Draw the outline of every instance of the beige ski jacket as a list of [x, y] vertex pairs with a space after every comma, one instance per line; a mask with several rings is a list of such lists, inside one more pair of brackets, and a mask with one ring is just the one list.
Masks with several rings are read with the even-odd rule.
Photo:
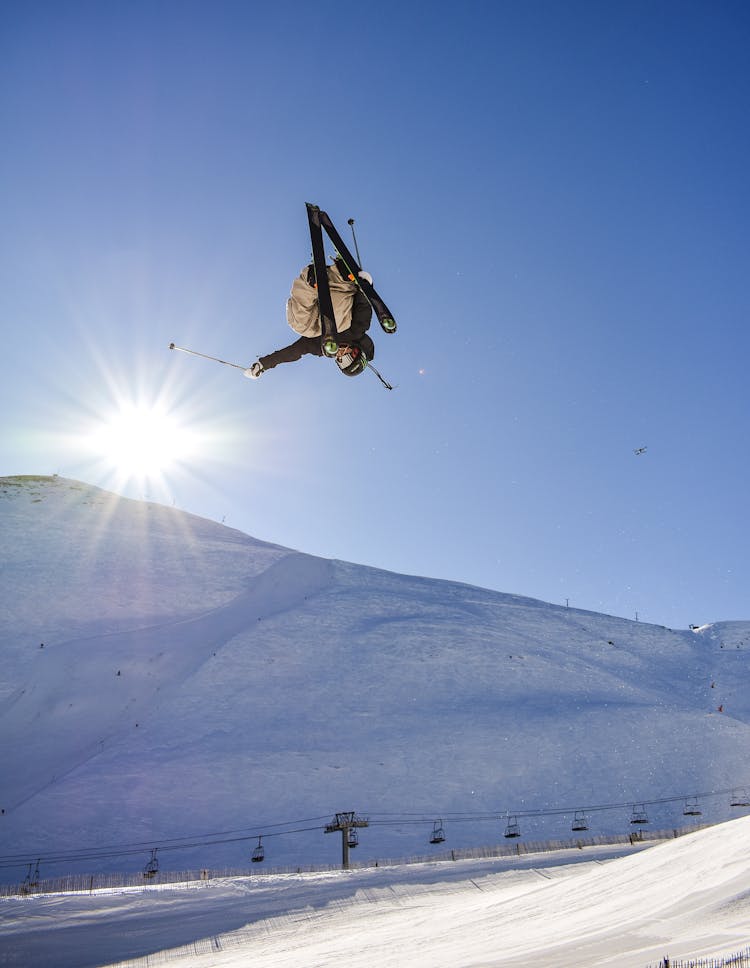
[[[322, 331], [316, 288], [308, 282], [310, 266], [306, 266], [293, 282], [290, 296], [287, 302], [287, 320], [291, 328], [301, 335], [309, 337], [320, 336]], [[352, 321], [352, 312], [355, 294], [359, 291], [356, 283], [343, 279], [335, 264], [327, 267], [328, 278], [337, 331], [342, 332], [350, 328]]]

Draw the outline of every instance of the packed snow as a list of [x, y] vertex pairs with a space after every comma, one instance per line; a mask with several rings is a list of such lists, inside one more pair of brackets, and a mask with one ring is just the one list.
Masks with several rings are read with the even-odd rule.
[[0, 900], [0, 964], [58, 968], [90, 968], [117, 963], [134, 968], [168, 965], [179, 968], [241, 968], [253, 964], [283, 968], [373, 967], [497, 968], [585, 968], [610, 965], [619, 968], [645, 968], [665, 956], [714, 956], [741, 950], [750, 940], [750, 818], [743, 818], [618, 858], [602, 850], [528, 856], [516, 861], [471, 861], [335, 873], [237, 878], [180, 886]]
[[[569, 836], [573, 810], [587, 808], [592, 834], [628, 833], [631, 805], [646, 804], [652, 828], [683, 826], [685, 797], [700, 794], [701, 823], [736, 817], [725, 791], [750, 787], [750, 621], [731, 621], [673, 630], [450, 582], [394, 574], [283, 549], [173, 508], [127, 499], [63, 478], [0, 478], [0, 725], [4, 742], [0, 748], [0, 879], [15, 884], [38, 857], [43, 878], [75, 871], [141, 870], [156, 846], [165, 868], [245, 868], [256, 836], [263, 833], [268, 865], [336, 864], [340, 838], [323, 836], [324, 818], [349, 809], [376, 820], [361, 836], [358, 858], [381, 866], [352, 872], [207, 881], [208, 887], [3, 900], [0, 964], [46, 964], [28, 956], [30, 931], [54, 955], [66, 936], [112, 962], [219, 936], [221, 949], [168, 956], [177, 964], [241, 964], [245, 944], [266, 964], [374, 964], [365, 953], [382, 944], [378, 964], [529, 964], [603, 964], [607, 961], [568, 960], [576, 944], [592, 960], [610, 945], [613, 965], [646, 965], [663, 938], [681, 942], [681, 951], [735, 949], [745, 942], [731, 925], [748, 922], [731, 848], [747, 855], [748, 824], [743, 819], [600, 865], [585, 848], [570, 867], [555, 853], [543, 861], [464, 861], [406, 868], [383, 866], [386, 858], [428, 853], [432, 819], [445, 818], [448, 849], [501, 841], [505, 818], [519, 813], [523, 841]], [[95, 938], [114, 935], [139, 943], [98, 949]], [[715, 876], [703, 873], [712, 850], [718, 858]], [[167, 854], [167, 841], [195, 844]], [[634, 961], [617, 960], [617, 948], [633, 952]]]

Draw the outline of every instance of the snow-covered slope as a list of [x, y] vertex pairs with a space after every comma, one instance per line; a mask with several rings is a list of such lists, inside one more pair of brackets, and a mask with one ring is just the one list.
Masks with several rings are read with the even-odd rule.
[[[723, 623], [695, 631], [675, 631], [459, 584], [405, 576], [313, 557], [268, 544], [171, 508], [124, 499], [68, 479], [0, 479], [0, 697], [1, 855], [42, 855], [103, 844], [149, 843], [226, 831], [271, 830], [271, 825], [351, 810], [378, 816], [413, 814], [438, 817], [647, 801], [750, 784], [750, 622]], [[317, 831], [265, 840], [271, 864], [336, 861], [339, 844]], [[424, 852], [429, 830], [407, 824], [374, 826], [363, 833], [360, 853], [372, 857]], [[241, 865], [248, 859], [247, 842], [199, 848], [174, 858], [171, 867]], [[502, 840], [500, 822], [447, 824], [448, 847]], [[569, 834], [570, 816], [524, 819], [523, 834], [534, 838]], [[625, 810], [592, 813], [592, 832], [628, 831], [629, 814]], [[652, 825], [671, 826], [684, 822], [680, 803], [649, 807]], [[704, 800], [704, 819], [721, 820], [731, 815], [727, 799]], [[143, 866], [148, 853], [133, 860], [109, 859], [87, 867]]]
[[345, 965], [349, 968], [457, 968], [528, 968], [640, 968], [661, 963], [663, 957], [715, 956], [740, 951], [750, 943], [750, 818], [743, 818], [629, 855], [608, 859], [600, 848], [491, 861], [473, 861], [370, 869], [357, 872], [240, 878], [173, 886], [0, 900], [0, 961], [39, 968], [89, 968], [123, 961], [123, 968], [145, 968], [155, 964], [189, 968], [237, 968], [249, 965], [302, 968]]

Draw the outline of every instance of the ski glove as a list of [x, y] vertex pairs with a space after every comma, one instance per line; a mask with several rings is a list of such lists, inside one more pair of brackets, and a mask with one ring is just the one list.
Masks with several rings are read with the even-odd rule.
[[372, 287], [373, 284], [373, 279], [370, 273], [363, 270], [358, 273], [359, 278], [366, 280]]
[[248, 378], [253, 379], [259, 378], [264, 371], [263, 366], [260, 361], [257, 361], [248, 368], [243, 371], [243, 375]]

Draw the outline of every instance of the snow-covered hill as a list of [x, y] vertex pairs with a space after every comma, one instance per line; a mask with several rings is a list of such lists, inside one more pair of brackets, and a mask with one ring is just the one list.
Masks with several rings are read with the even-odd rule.
[[[425, 852], [429, 829], [408, 819], [463, 814], [477, 822], [446, 823], [447, 847], [502, 841], [503, 824], [479, 815], [647, 802], [750, 785], [750, 622], [724, 623], [693, 631], [675, 631], [455, 583], [412, 577], [313, 557], [263, 542], [175, 509], [121, 498], [90, 486], [61, 478], [0, 478], [0, 778], [0, 854], [35, 857], [105, 845], [144, 844], [216, 833], [263, 831], [269, 864], [336, 861], [339, 840], [316, 830], [273, 838], [272, 824], [306, 827], [343, 809], [381, 818], [362, 834], [360, 854], [377, 857]], [[246, 841], [182, 851], [169, 867], [243, 865], [249, 855]], [[570, 815], [523, 818], [524, 837], [564, 836], [570, 829]], [[628, 831], [629, 810], [591, 811], [591, 832]], [[683, 824], [682, 803], [654, 804], [648, 808], [653, 827]], [[705, 821], [732, 816], [726, 796], [702, 799]], [[88, 861], [87, 868], [142, 866], [149, 855]]]

